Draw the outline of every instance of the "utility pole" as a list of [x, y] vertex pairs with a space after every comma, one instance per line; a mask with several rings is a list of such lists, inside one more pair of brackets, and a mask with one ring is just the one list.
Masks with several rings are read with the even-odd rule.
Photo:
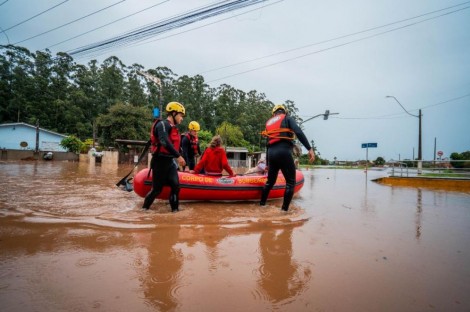
[[159, 114], [160, 118], [162, 116], [163, 106], [162, 84], [162, 83], [161, 79], [146, 72], [142, 71], [139, 71], [137, 72], [146, 78], [151, 81], [159, 87]]
[[419, 113], [420, 114], [416, 115], [409, 113], [397, 99], [396, 97], [392, 96], [386, 96], [386, 98], [393, 98], [402, 108], [406, 113], [410, 115], [419, 119], [419, 126], [418, 145], [418, 166], [417, 164], [418, 170], [418, 174], [422, 174], [422, 114], [421, 109], [419, 109]]

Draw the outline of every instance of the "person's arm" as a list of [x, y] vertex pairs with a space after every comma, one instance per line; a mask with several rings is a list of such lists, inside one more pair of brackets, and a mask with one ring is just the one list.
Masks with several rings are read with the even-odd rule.
[[292, 129], [297, 137], [304, 147], [308, 150], [309, 160], [311, 162], [315, 161], [315, 156], [314, 151], [309, 142], [307, 138], [302, 130], [297, 124], [294, 119], [290, 117], [285, 117], [287, 118], [287, 122], [288, 128]]
[[169, 139], [169, 132], [171, 129], [169, 122], [166, 120], [163, 121], [158, 123], [156, 127], [156, 129], [159, 141], [170, 153], [173, 157], [177, 158], [181, 157], [181, 154], [176, 150], [174, 146]]
[[228, 162], [228, 160], [225, 151], [222, 154], [222, 163], [223, 169], [225, 169], [229, 174], [229, 176], [234, 176], [237, 174], [234, 174], [234, 173]]
[[202, 156], [201, 160], [197, 163], [193, 171], [195, 172], [193, 173], [200, 173], [204, 167], [205, 162], [207, 157], [206, 158], [207, 153], [204, 153]]
[[189, 157], [188, 156], [188, 151], [190, 147], [190, 143], [185, 134], [182, 138], [181, 144], [182, 146], [182, 155], [185, 160], [188, 161]]

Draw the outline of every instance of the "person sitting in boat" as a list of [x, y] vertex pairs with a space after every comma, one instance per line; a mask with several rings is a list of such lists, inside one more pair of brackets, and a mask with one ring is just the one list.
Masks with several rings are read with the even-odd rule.
[[[194, 170], [196, 161], [195, 162], [195, 158], [201, 154], [200, 146], [198, 140], [198, 131], [200, 131], [200, 127], [199, 123], [195, 121], [191, 121], [188, 126], [189, 131], [182, 135], [181, 143], [182, 145], [182, 155], [186, 162], [190, 170]], [[182, 167], [183, 172], [186, 166]]]
[[245, 172], [245, 175], [256, 174], [264, 174], [264, 173], [266, 169], [266, 160], [263, 158], [258, 161], [257, 166], [250, 169]]
[[189, 171], [192, 173], [201, 173], [202, 169], [208, 175], [212, 175], [221, 176], [224, 169], [229, 173], [229, 176], [236, 176], [229, 164], [225, 151], [221, 146], [222, 142], [221, 136], [217, 135], [212, 138], [208, 148], [204, 152], [201, 159], [193, 170]]

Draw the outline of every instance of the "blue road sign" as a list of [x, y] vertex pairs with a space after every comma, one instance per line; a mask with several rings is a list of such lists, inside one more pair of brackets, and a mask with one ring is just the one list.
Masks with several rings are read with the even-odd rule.
[[376, 143], [362, 143], [361, 146], [363, 148], [376, 148], [378, 144]]

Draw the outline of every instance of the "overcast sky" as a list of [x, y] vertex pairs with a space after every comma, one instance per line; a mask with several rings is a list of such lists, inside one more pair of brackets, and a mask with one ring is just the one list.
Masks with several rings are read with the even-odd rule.
[[[101, 54], [76, 58], [77, 62], [86, 64], [92, 57], [101, 60], [113, 55], [119, 57], [126, 65], [141, 64], [147, 69], [164, 65], [180, 76], [201, 74], [212, 88], [225, 84], [244, 91], [256, 90], [275, 103], [293, 100], [299, 109], [300, 116], [304, 119], [326, 112], [339, 113], [325, 121], [320, 117], [304, 123], [305, 135], [312, 140], [323, 158], [343, 160], [366, 159], [366, 150], [361, 148], [361, 143], [378, 143], [378, 148], [369, 148], [368, 159], [383, 157], [387, 160], [410, 159], [418, 154], [418, 109], [422, 109], [423, 159], [434, 159], [434, 146], [446, 156], [470, 150], [470, 1], [424, 0], [359, 0], [355, 1], [273, 0], [204, 20], [149, 38], [145, 41], [107, 51]], [[167, 19], [219, 1], [187, 0], [67, 0], [0, 0], [0, 44], [17, 44], [33, 51], [49, 48], [51, 52], [68, 51], [114, 37], [146, 25]], [[81, 34], [122, 18], [122, 20], [83, 35]], [[397, 101], [413, 116], [407, 114]], [[107, 8], [99, 13], [89, 14]]]

